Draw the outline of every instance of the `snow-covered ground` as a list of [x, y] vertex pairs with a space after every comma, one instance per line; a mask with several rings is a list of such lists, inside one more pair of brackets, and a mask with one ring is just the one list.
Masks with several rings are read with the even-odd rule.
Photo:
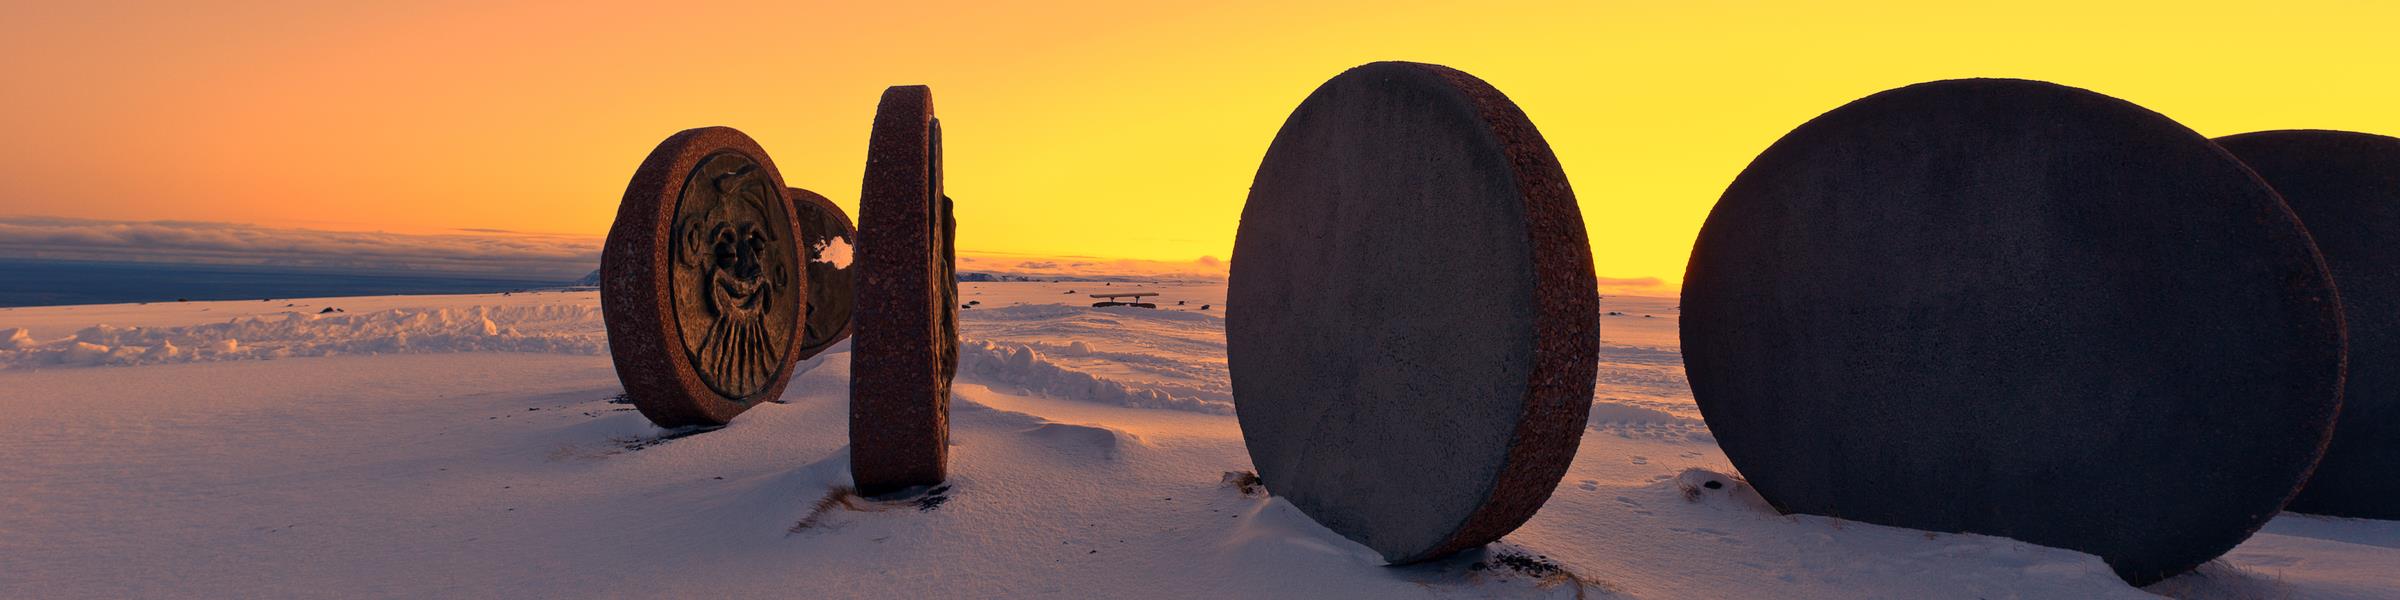
[[[913, 502], [877, 503], [846, 496], [846, 347], [809, 362], [781, 399], [713, 432], [680, 436], [652, 427], [617, 398], [595, 294], [584, 292], [181, 303], [0, 309], [0, 472], [0, 597], [634, 597], [731, 595], [792, 597], [1795, 598], [2400, 598], [2400, 523], [2285, 515], [2219, 563], [2143, 591], [2122, 585], [2096, 557], [1991, 537], [1942, 534], [1772, 513], [1731, 474], [1693, 407], [1682, 376], [1673, 299], [1608, 297], [1599, 391], [1578, 460], [1542, 513], [1498, 545], [1436, 564], [1394, 568], [1272, 498], [1226, 482], [1226, 474], [1248, 469], [1225, 375], [1222, 283], [967, 283], [966, 344], [955, 392], [953, 481]], [[1089, 308], [1088, 292], [1158, 290], [1161, 309]]]

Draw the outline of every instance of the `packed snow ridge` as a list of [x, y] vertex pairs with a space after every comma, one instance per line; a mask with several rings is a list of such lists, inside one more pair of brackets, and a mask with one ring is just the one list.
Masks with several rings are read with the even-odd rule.
[[[239, 317], [213, 323], [168, 327], [123, 327], [104, 324], [85, 327], [70, 336], [42, 340], [23, 327], [0, 329], [0, 369], [117, 366], [350, 355], [415, 354], [483, 351], [605, 355], [608, 351], [601, 309], [582, 303], [441, 308], [403, 308], [356, 314], [291, 311]], [[1144, 381], [1091, 373], [1053, 360], [1053, 355], [1087, 361], [1105, 359], [1148, 366], [1152, 370], [1190, 369], [1185, 360], [1134, 353], [1097, 351], [1083, 341], [1060, 342], [1040, 340], [1016, 342], [962, 338], [961, 370], [980, 382], [1026, 394], [1130, 407], [1175, 409], [1215, 414], [1232, 414], [1233, 405], [1221, 373], [1185, 373], [1171, 381]], [[1049, 307], [1014, 314], [1051, 325], [1029, 324], [1034, 332], [1057, 327], [1059, 317], [1079, 316], [1090, 309]]]
[[[43, 339], [24, 328], [0, 328], [0, 369], [119, 366], [351, 355], [514, 352], [605, 356], [608, 350], [602, 310], [591, 303], [399, 308], [361, 313], [277, 312], [185, 326], [143, 327], [91, 325], [68, 336]], [[1004, 392], [1136, 408], [1168, 409], [1223, 415], [1236, 412], [1223, 357], [1222, 318], [1213, 314], [1139, 309], [1098, 309], [1060, 305], [1028, 305], [979, 310], [963, 315], [970, 336], [962, 336], [959, 368], [963, 382], [984, 384]], [[1676, 440], [1706, 440], [1705, 430], [1687, 408], [1671, 400], [1682, 393], [1680, 357], [1652, 349], [1610, 347], [1629, 367], [1604, 378], [1590, 421], [1593, 428], [1623, 436]]]
[[86, 327], [65, 338], [36, 339], [24, 328], [0, 329], [0, 368], [137, 365], [320, 356], [491, 351], [597, 355], [606, 353], [605, 333], [593, 328], [601, 319], [598, 307], [574, 305], [538, 305], [528, 306], [398, 309], [362, 314], [289, 312], [239, 317], [220, 322], [178, 327], [121, 327], [104, 324]]
[[[988, 384], [1004, 388], [1014, 386], [1015, 393], [1095, 402], [1140, 408], [1165, 408], [1216, 414], [1233, 414], [1234, 408], [1229, 394], [1222, 391], [1164, 382], [1130, 383], [1061, 366], [1031, 345], [987, 340], [971, 340], [962, 344], [959, 369], [963, 372], [976, 375]], [[1076, 341], [1068, 346], [1089, 353], [1088, 346]]]

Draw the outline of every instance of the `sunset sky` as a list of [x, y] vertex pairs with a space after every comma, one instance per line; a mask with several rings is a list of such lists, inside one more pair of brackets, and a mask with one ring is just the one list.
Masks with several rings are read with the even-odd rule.
[[489, 229], [596, 237], [605, 233], [630, 172], [656, 142], [681, 128], [727, 124], [757, 137], [792, 184], [821, 192], [854, 212], [872, 110], [885, 85], [930, 84], [946, 131], [948, 182], [968, 251], [1183, 261], [1228, 255], [1251, 176], [1282, 119], [1315, 85], [1355, 64], [1392, 59], [1444, 63], [1487, 79], [1524, 108], [1554, 147], [1577, 190], [1602, 278], [1655, 278], [1671, 294], [1698, 226], [1724, 187], [1755, 154], [1796, 125], [1855, 98], [1912, 82], [1974, 76], [2035, 78], [2079, 86], [2140, 103], [2212, 136], [2264, 129], [2331, 128], [2400, 135], [2398, 4], [2374, 2], [2206, 3], [2011, 2], [1970, 9], [1939, 3], [1574, 2], [1542, 4], [1376, 1], [786, 3], [235, 2], [10, 2], [0, 23], [0, 216], [231, 222], [278, 228], [434, 233]]

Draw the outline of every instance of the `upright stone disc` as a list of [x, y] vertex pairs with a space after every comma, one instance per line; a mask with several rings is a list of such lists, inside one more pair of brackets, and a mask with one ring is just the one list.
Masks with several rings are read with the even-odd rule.
[[782, 197], [783, 183], [768, 156], [749, 137], [731, 128], [711, 127], [681, 131], [661, 143], [637, 170], [629, 184], [602, 254], [601, 298], [615, 371], [641, 414], [663, 427], [722, 425], [745, 410], [779, 396], [789, 376], [802, 325], [802, 308], [808, 284], [795, 233], [800, 228]]
[[943, 192], [940, 128], [926, 86], [895, 86], [886, 90], [876, 113], [861, 196], [850, 418], [853, 475], [860, 493], [873, 496], [941, 482], [946, 478], [949, 388], [957, 363], [957, 296], [952, 241], [955, 231], [950, 199]]
[[2274, 191], [2211, 141], [2155, 112], [2101, 94], [2042, 82], [1980, 79], [1927, 83], [1879, 93], [1818, 116], [1769, 147], [1731, 184], [1698, 235], [1683, 286], [1682, 347], [1694, 398], [1728, 458], [1766, 499], [1782, 510], [1934, 531], [1989, 534], [2096, 554], [2136, 586], [2187, 571], [2235, 546], [2273, 516], [2304, 480], [2332, 429], [2344, 369], [2341, 314], [2332, 281], [2308, 236]]
[[2370, 134], [2334, 131], [2271, 131], [2220, 138], [2217, 142], [2240, 159], [2278, 191], [2307, 228], [2332, 271], [2341, 298], [2348, 335], [2348, 366], [2340, 415], [2333, 438], [2309, 482], [2285, 508], [2293, 511], [2363, 518], [2400, 519], [2400, 139]]
[[1596, 280], [1584, 227], [1565, 174], [1533, 124], [1503, 94], [1471, 75], [1437, 65], [1385, 61], [1351, 69], [1320, 86], [1291, 114], [1267, 151], [1242, 214], [1229, 281], [1227, 336], [1231, 380], [1245, 443], [1264, 486], [1325, 526], [1399, 563], [1424, 560], [1494, 541], [1522, 524], [1546, 501], [1576, 453], [1594, 389], [1599, 330]]
[[801, 225], [801, 237], [806, 254], [808, 287], [805, 334], [794, 360], [807, 360], [851, 336], [854, 307], [854, 274], [851, 268], [856, 231], [846, 213], [823, 196], [801, 188], [786, 188], [786, 198]]

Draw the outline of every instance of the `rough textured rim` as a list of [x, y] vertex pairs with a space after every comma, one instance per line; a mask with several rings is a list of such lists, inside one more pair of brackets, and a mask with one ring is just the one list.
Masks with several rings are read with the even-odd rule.
[[[849, 215], [830, 200], [812, 191], [788, 186], [785, 190], [785, 201], [795, 207], [804, 203], [812, 205], [824, 213], [837, 217], [841, 224], [844, 236], [856, 242], [857, 230]], [[841, 328], [831, 337], [812, 343], [806, 343], [805, 334], [801, 347], [795, 351], [794, 362], [803, 361], [813, 358], [828, 348], [852, 337], [855, 330], [855, 311], [853, 311], [853, 319], [844, 322]], [[801, 253], [803, 260], [811, 260], [805, 251]], [[794, 210], [793, 217], [798, 219], [798, 211]], [[815, 292], [813, 284], [809, 291]], [[804, 335], [807, 328], [803, 325]]]
[[[673, 307], [671, 261], [667, 244], [686, 176], [701, 159], [724, 149], [739, 152], [754, 160], [765, 171], [775, 189], [784, 187], [779, 171], [758, 144], [740, 131], [725, 127], [706, 127], [680, 131], [660, 143], [645, 159], [630, 180], [603, 250], [601, 270], [601, 295], [603, 314], [616, 374], [641, 414], [664, 428], [723, 425], [742, 412], [780, 396], [792, 373], [789, 354], [797, 343], [786, 346], [787, 356], [770, 382], [741, 402], [728, 401], [709, 389], [689, 363], [682, 359], [684, 343]], [[795, 302], [804, 302], [806, 281], [804, 276], [796, 279]], [[804, 319], [793, 319], [793, 329], [787, 333], [796, 343], [803, 330]], [[792, 233], [800, 232], [799, 224], [788, 209], [785, 216]]]
[[852, 351], [850, 424], [852, 473], [860, 493], [873, 496], [941, 482], [947, 475], [949, 376], [955, 370], [955, 353], [945, 362], [942, 344], [956, 345], [955, 330], [945, 331], [940, 314], [957, 309], [939, 296], [941, 282], [933, 255], [941, 242], [932, 235], [936, 197], [941, 194], [940, 139], [929, 88], [922, 86], [895, 86], [886, 90], [877, 109], [862, 190], [855, 268], [857, 290]]
[[1553, 152], [1525, 113], [1496, 88], [1471, 75], [1445, 66], [1406, 62], [1377, 62], [1354, 68], [1333, 79], [1372, 75], [1375, 71], [1404, 70], [1435, 77], [1472, 104], [1490, 134], [1507, 156], [1513, 182], [1522, 198], [1534, 281], [1531, 297], [1537, 308], [1532, 321], [1533, 343], [1525, 397], [1501, 468], [1480, 503], [1442, 541], [1423, 552], [1389, 561], [1395, 564], [1420, 562], [1490, 543], [1515, 530], [1534, 515], [1556, 489], [1577, 452], [1595, 388], [1600, 321], [1597, 281], [1587, 236], [1575, 197]]
[[1492, 493], [1451, 538], [1434, 550], [1399, 562], [1421, 561], [1495, 541], [1528, 521], [1554, 492], [1576, 455], [1595, 392], [1600, 328], [1597, 280], [1589, 242], [1576, 198], [1552, 149], [1523, 111], [1493, 86], [1467, 73], [1439, 65], [1402, 63], [1441, 76], [1472, 100], [1515, 167], [1513, 176], [1523, 197], [1535, 275], [1534, 299], [1538, 307], [1534, 321], [1536, 343], [1525, 402], [1508, 455], [1508, 466], [1500, 473]]

